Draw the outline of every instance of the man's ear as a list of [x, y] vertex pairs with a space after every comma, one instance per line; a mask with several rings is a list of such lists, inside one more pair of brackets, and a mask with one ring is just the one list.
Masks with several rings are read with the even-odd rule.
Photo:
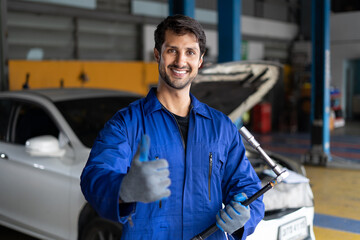
[[157, 62], [159, 63], [160, 61], [160, 55], [159, 51], [155, 48], [154, 49], [154, 56]]
[[198, 67], [200, 68], [203, 62], [203, 60], [204, 54], [202, 54], [200, 58], [199, 65]]

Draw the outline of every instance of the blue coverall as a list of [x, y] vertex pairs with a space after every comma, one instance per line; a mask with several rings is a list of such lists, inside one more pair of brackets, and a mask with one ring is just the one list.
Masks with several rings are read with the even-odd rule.
[[[151, 89], [146, 98], [141, 99], [116, 113], [105, 125], [99, 134], [94, 144], [87, 163], [81, 176], [81, 187], [84, 195], [87, 200], [101, 216], [124, 224], [122, 239], [181, 239], [188, 240], [201, 232], [211, 225], [216, 222], [216, 214], [222, 207], [222, 203], [228, 204], [234, 195], [243, 192], [250, 196], [261, 188], [260, 181], [245, 154], [245, 150], [239, 132], [229, 118], [222, 113], [198, 101], [194, 96], [190, 94], [192, 107], [189, 114], [188, 142], [184, 144], [179, 127], [173, 115], [161, 105], [156, 96], [156, 89]], [[168, 160], [171, 180], [171, 196], [160, 201], [149, 203], [143, 203], [119, 204], [119, 191], [123, 178], [128, 171], [143, 134], [149, 135], [151, 140], [149, 159], [163, 158]], [[242, 239], [253, 232], [257, 224], [264, 217], [264, 207], [261, 197], [250, 205], [251, 218], [245, 225]], [[220, 230], [207, 239], [226, 239], [224, 233]]]

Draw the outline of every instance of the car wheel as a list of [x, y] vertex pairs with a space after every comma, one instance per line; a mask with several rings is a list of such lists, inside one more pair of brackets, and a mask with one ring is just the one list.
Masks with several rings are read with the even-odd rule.
[[121, 238], [122, 232], [122, 225], [118, 224], [102, 218], [98, 217], [89, 222], [84, 228], [81, 235], [81, 240], [117, 240]]

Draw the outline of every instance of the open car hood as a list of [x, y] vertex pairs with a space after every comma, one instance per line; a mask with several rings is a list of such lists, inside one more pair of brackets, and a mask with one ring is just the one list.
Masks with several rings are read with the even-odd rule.
[[192, 94], [201, 101], [216, 109], [221, 111], [227, 115], [234, 122], [255, 105], [260, 102], [265, 95], [271, 90], [280, 78], [279, 78], [282, 67], [282, 65], [277, 63], [262, 61], [255, 62], [249, 61], [241, 61], [237, 62], [231, 62], [219, 64], [215, 64], [200, 70], [197, 78], [193, 81], [191, 89]]

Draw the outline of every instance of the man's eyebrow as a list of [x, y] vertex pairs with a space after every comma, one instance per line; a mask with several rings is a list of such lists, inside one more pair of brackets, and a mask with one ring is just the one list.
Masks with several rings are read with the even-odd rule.
[[[196, 47], [189, 47], [185, 49], [190, 50], [200, 51], [200, 49]], [[173, 46], [171, 45], [165, 44], [165, 47], [168, 48], [178, 49], [178, 47], [177, 46]]]
[[187, 50], [191, 50], [200, 51], [200, 49], [198, 48], [187, 48]]

